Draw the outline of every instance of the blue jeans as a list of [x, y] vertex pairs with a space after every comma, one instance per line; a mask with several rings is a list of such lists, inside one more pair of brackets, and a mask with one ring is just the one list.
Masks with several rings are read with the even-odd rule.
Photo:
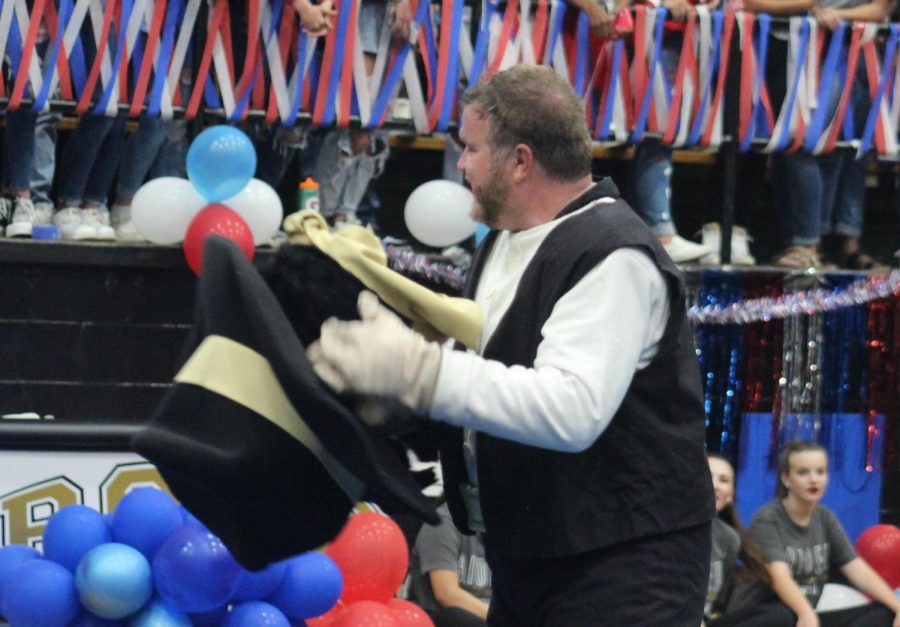
[[[657, 235], [674, 235], [676, 231], [671, 212], [672, 149], [654, 142], [643, 142], [637, 145], [632, 165], [632, 182], [635, 208], [638, 213]], [[682, 38], [680, 34], [666, 36], [660, 55], [660, 62], [667, 80], [670, 84], [674, 82], [679, 60]]]
[[30, 186], [34, 203], [53, 205], [51, 198], [56, 160], [57, 127], [61, 116], [58, 112], [52, 112], [39, 113], [36, 124], [35, 134], [34, 157], [32, 166]]
[[[835, 233], [858, 238], [861, 231], [865, 190], [865, 177], [868, 158], [857, 160], [855, 154], [841, 151], [819, 156], [801, 152], [790, 154], [778, 153], [773, 156], [772, 180], [776, 202], [784, 219], [788, 242], [792, 245], [812, 246], [818, 244], [823, 233]], [[786, 86], [786, 57], [787, 43], [773, 38], [770, 42], [771, 52], [767, 66], [767, 80], [776, 106], [780, 106]], [[859, 65], [851, 95], [856, 135], [861, 136], [870, 105], [864, 66]], [[829, 120], [838, 105], [843, 81], [835, 80], [827, 103]]]
[[84, 115], [80, 120], [78, 126], [66, 144], [60, 166], [61, 170], [57, 192], [58, 204], [65, 207], [76, 207], [86, 203], [106, 204], [111, 187], [117, 171], [125, 140], [125, 117], [110, 117], [99, 115]]
[[179, 176], [184, 170], [184, 161], [179, 165], [176, 155], [182, 153], [178, 145], [186, 140], [186, 129], [184, 121], [149, 117], [145, 115], [140, 117], [137, 130], [126, 140], [118, 172], [118, 180], [116, 190], [117, 195], [124, 199], [132, 199], [149, 174], [151, 179], [163, 176]]
[[8, 111], [3, 144], [3, 189], [12, 192], [19, 192], [30, 191], [32, 165], [35, 152], [35, 131], [38, 114], [29, 104], [14, 111]]

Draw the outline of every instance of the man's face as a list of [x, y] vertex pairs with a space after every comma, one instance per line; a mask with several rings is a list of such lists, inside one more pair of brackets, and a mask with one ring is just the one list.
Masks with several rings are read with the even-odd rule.
[[495, 228], [503, 228], [498, 222], [508, 201], [509, 187], [505, 177], [503, 161], [495, 162], [494, 156], [487, 142], [490, 123], [488, 118], [480, 118], [474, 106], [464, 108], [459, 138], [465, 147], [457, 165], [470, 185], [475, 199], [472, 211], [472, 218]]

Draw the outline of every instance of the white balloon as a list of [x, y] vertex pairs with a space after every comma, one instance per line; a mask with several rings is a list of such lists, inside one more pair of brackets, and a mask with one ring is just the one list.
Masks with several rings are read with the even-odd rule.
[[183, 240], [188, 226], [194, 217], [207, 203], [195, 189], [189, 180], [176, 177], [161, 177], [151, 180], [140, 187], [132, 200], [131, 209], [131, 217], [141, 235], [151, 242], [166, 245], [178, 243]]
[[443, 247], [455, 244], [473, 235], [477, 225], [470, 215], [474, 200], [471, 191], [458, 183], [447, 180], [434, 180], [425, 183], [416, 188], [407, 200], [404, 213], [406, 226], [412, 235], [421, 242], [430, 246]]
[[816, 607], [816, 611], [827, 611], [836, 610], [860, 606], [871, 602], [866, 596], [854, 588], [846, 585], [831, 583], [825, 583], [823, 590]]
[[248, 183], [238, 194], [220, 202], [235, 211], [246, 221], [253, 235], [255, 245], [259, 245], [269, 241], [279, 228], [283, 218], [283, 207], [278, 193], [270, 185], [259, 179], [253, 178]]

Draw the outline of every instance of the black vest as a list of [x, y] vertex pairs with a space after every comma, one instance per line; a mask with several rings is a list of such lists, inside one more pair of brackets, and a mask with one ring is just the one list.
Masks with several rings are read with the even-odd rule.
[[[606, 430], [588, 449], [580, 453], [564, 453], [516, 443], [479, 433], [476, 439], [481, 508], [487, 529], [486, 544], [509, 557], [537, 558], [566, 556], [708, 522], [714, 516], [714, 500], [704, 448], [705, 416], [693, 336], [686, 317], [685, 299], [680, 273], [649, 229], [625, 202], [618, 200], [613, 204], [601, 204], [561, 223], [544, 240], [522, 276], [513, 300], [483, 351], [484, 357], [509, 365], [533, 366], [543, 327], [557, 301], [612, 252], [625, 246], [640, 250], [650, 256], [667, 281], [671, 312], [656, 356], [647, 367], [636, 372], [623, 401]], [[466, 480], [460, 429], [441, 449], [448, 503], [457, 526], [467, 531], [465, 509], [457, 488]], [[619, 195], [609, 179], [600, 182], [561, 212], [564, 216], [599, 198]], [[497, 233], [490, 233], [476, 257], [466, 286], [466, 296], [472, 297]]]

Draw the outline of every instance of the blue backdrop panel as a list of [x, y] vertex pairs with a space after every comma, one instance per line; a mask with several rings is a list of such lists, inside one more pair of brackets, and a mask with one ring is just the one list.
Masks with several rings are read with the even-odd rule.
[[[820, 441], [829, 451], [829, 484], [822, 502], [835, 513], [853, 542], [866, 528], [879, 523], [880, 498], [882, 482], [881, 453], [883, 448], [884, 416], [876, 416], [871, 459], [867, 460], [867, 427], [865, 416], [858, 414], [832, 414], [820, 416]], [[737, 479], [737, 506], [745, 524], [749, 523], [754, 512], [762, 505], [774, 498], [777, 478], [777, 452], [771, 453], [772, 413], [749, 413], [742, 416]], [[797, 439], [813, 440], [817, 420], [811, 416], [791, 416], [784, 423], [793, 429]], [[867, 461], [872, 461], [872, 469], [867, 469]]]

